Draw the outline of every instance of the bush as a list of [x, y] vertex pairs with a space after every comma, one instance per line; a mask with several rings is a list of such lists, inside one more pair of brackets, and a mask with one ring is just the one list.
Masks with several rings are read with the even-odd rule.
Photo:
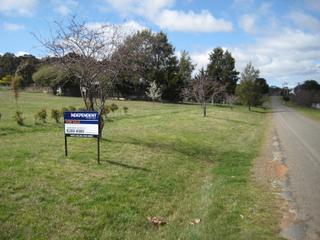
[[72, 106], [69, 106], [68, 109], [70, 111], [76, 111], [77, 110], [76, 107]]
[[111, 111], [113, 112], [117, 110], [118, 110], [118, 106], [114, 103], [113, 102], [110, 106]]
[[38, 120], [42, 122], [42, 123], [46, 123], [47, 118], [47, 114], [46, 109], [41, 109], [40, 111], [35, 114], [34, 115], [35, 122], [39, 121]]
[[55, 120], [57, 124], [58, 123], [60, 122], [60, 117], [61, 119], [62, 115], [61, 111], [60, 111], [56, 109], [52, 109], [51, 112], [51, 118]]
[[127, 106], [123, 106], [123, 110], [126, 115], [128, 112], [128, 107]]
[[64, 112], [69, 111], [68, 108], [64, 107], [61, 109], [61, 116], [64, 116]]
[[289, 101], [290, 100], [289, 96], [285, 95], [284, 97], [283, 95], [283, 100], [285, 101]]
[[16, 111], [15, 116], [14, 114], [14, 119], [17, 123], [19, 125], [24, 125], [24, 122], [23, 113], [19, 111]]
[[109, 105], [105, 105], [101, 113], [102, 115], [107, 116], [112, 110], [111, 111], [111, 106]]

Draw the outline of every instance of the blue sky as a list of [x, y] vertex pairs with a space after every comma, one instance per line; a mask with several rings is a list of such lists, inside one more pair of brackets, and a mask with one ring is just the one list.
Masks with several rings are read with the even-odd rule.
[[45, 53], [31, 33], [45, 37], [50, 36], [50, 29], [54, 28], [54, 21], [67, 20], [72, 14], [87, 22], [96, 24], [107, 23], [122, 24], [132, 29], [150, 28], [154, 31], [163, 31], [167, 33], [170, 41], [175, 47], [177, 56], [183, 50], [187, 50], [198, 68], [206, 65], [208, 61], [208, 53], [214, 48], [219, 46], [229, 50], [236, 59], [236, 67], [240, 72], [249, 61], [260, 70], [261, 77], [265, 77], [271, 85], [281, 86], [285, 81], [291, 86], [308, 79], [314, 79], [320, 81], [320, 0], [276, 0], [272, 1], [244, 0], [226, 0], [222, 1], [214, 0], [187, 0], [183, 1], [167, 0], [96, 0], [88, 1], [66, 0], [0, 0], [0, 54], [12, 52], [18, 55], [28, 52], [41, 58]]

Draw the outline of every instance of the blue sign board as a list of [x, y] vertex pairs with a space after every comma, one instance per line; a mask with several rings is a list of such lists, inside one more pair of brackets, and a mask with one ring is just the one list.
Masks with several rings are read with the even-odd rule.
[[99, 137], [99, 113], [94, 111], [90, 112], [73, 112], [69, 111], [71, 112], [64, 112], [64, 118], [65, 134], [66, 136], [77, 137]]

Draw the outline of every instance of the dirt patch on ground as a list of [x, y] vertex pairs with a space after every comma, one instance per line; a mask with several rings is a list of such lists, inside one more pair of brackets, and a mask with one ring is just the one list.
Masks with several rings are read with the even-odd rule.
[[282, 178], [285, 177], [286, 173], [287, 173], [288, 169], [284, 164], [276, 164], [275, 169], [276, 175], [278, 178]]
[[[286, 175], [288, 170], [287, 166], [285, 165], [281, 148], [281, 144], [277, 135], [276, 131], [271, 127], [269, 127], [261, 152], [258, 158], [256, 159], [254, 167], [254, 176], [257, 182], [271, 192], [276, 195], [276, 203], [282, 216], [279, 226], [281, 233], [286, 229], [290, 227], [296, 220], [296, 214], [292, 207], [289, 198], [285, 197], [284, 187], [287, 177]], [[282, 234], [281, 235], [286, 237], [285, 234]]]

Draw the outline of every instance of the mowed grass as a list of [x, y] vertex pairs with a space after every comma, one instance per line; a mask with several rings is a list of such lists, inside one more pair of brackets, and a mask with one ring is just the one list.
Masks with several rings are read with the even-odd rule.
[[291, 107], [302, 113], [306, 116], [317, 121], [320, 121], [320, 109], [311, 108], [300, 106], [292, 102], [283, 102], [289, 107]]
[[[63, 124], [57, 124], [50, 120], [45, 124], [34, 124], [33, 114], [42, 108], [52, 109], [67, 106], [82, 107], [81, 98], [60, 97], [37, 93], [21, 93], [18, 106], [24, 113], [26, 126], [18, 126], [12, 119], [16, 106], [11, 92], [0, 91], [0, 111], [3, 115], [0, 124], [0, 239], [278, 239], [278, 213], [273, 197], [262, 188], [257, 186], [252, 179], [251, 168], [262, 141], [268, 114], [256, 112], [248, 112], [246, 108], [236, 107], [232, 112], [229, 108], [209, 106], [207, 118], [203, 118], [200, 107], [195, 105], [181, 105], [131, 101], [112, 101], [120, 106], [118, 112], [111, 114], [105, 125], [101, 142], [101, 165], [96, 164], [96, 139], [69, 138], [69, 157], [64, 157], [64, 143]], [[149, 224], [147, 216], [163, 218], [168, 224], [159, 227]], [[200, 223], [195, 225], [189, 223], [196, 218], [202, 219]], [[128, 114], [123, 114], [122, 106], [127, 106], [129, 110]]]

